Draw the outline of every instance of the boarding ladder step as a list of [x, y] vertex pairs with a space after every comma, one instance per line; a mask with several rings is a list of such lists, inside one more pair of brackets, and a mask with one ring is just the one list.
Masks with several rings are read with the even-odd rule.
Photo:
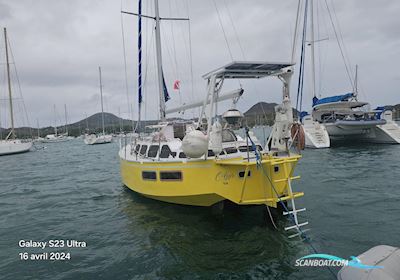
[[297, 213], [301, 212], [306, 211], [306, 208], [303, 208], [299, 209], [295, 211], [291, 210], [293, 211], [287, 211], [289, 212], [284, 211], [283, 214], [283, 215], [294, 214], [292, 213]]
[[306, 229], [302, 230], [302, 231], [289, 236], [288, 237], [289, 239], [300, 236], [304, 233], [310, 231], [310, 229]]
[[292, 226], [287, 227], [283, 228], [287, 231], [292, 229], [296, 229], [309, 224], [307, 223], [309, 222], [303, 222], [305, 223], [298, 224], [298, 223]]
[[291, 210], [285, 211], [284, 210], [283, 215], [290, 215], [293, 224], [292, 226], [284, 227], [285, 231], [294, 230], [298, 231], [296, 233], [288, 236], [288, 238], [293, 238], [298, 236], [302, 237], [304, 232], [308, 231], [310, 229], [301, 229], [301, 227], [308, 225], [308, 221], [301, 223], [299, 223], [298, 218], [298, 213], [306, 211], [306, 208], [296, 209], [295, 200], [294, 202], [295, 196], [294, 198], [293, 193], [291, 185], [292, 177], [288, 176], [290, 177], [287, 179], [288, 185], [287, 183], [288, 189], [288, 195], [290, 198], [289, 200], [291, 204]]

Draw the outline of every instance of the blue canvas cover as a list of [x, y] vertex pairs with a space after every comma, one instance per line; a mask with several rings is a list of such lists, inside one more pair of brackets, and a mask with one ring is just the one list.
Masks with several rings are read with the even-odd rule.
[[354, 93], [346, 93], [348, 94], [333, 96], [320, 99], [319, 99], [315, 97], [313, 99], [313, 107], [317, 105], [329, 103], [344, 101], [346, 101], [355, 95], [352, 94]]
[[309, 113], [305, 111], [301, 111], [303, 112], [300, 112], [300, 120], [302, 120], [305, 116], [309, 115]]
[[375, 115], [377, 119], [381, 119], [381, 116], [385, 109], [385, 107], [383, 106], [379, 106], [375, 108], [374, 111], [378, 111], [375, 113]]

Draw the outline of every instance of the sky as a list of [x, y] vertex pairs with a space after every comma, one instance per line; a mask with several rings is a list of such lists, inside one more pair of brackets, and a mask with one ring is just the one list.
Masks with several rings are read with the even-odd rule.
[[[62, 1], [38, 0], [0, 0], [0, 26], [7, 28], [12, 54], [12, 85], [18, 125], [44, 126], [64, 123], [64, 105], [67, 106], [68, 122], [75, 122], [101, 110], [100, 101], [98, 66], [102, 67], [105, 111], [127, 118], [137, 118], [137, 17], [129, 15], [121, 15], [120, 11], [137, 12], [137, 0], [66, 0]], [[183, 104], [202, 100], [206, 93], [206, 83], [201, 76], [206, 73], [230, 62], [243, 60], [277, 62], [290, 62], [297, 6], [298, 1], [250, 0], [246, 1], [232, 0], [160, 0], [160, 17], [189, 17], [190, 21], [161, 21], [163, 68], [171, 100], [167, 102], [167, 109]], [[352, 91], [352, 90], [325, 6], [327, 2], [336, 23], [336, 30], [343, 40], [342, 47], [349, 62], [348, 66], [352, 77], [357, 63], [359, 71], [359, 100], [370, 102], [372, 106], [400, 103], [400, 72], [398, 68], [400, 60], [400, 2], [392, 0], [314, 0], [315, 37], [317, 94], [323, 97]], [[144, 103], [142, 107], [142, 119], [154, 119], [158, 117], [158, 90], [156, 81], [154, 41], [154, 22], [150, 19], [143, 19], [143, 53]], [[258, 102], [281, 102], [281, 82], [275, 78], [258, 80], [226, 82], [225, 91], [243, 86], [245, 93], [237, 105], [238, 109], [245, 111]], [[6, 95], [4, 40], [2, 36], [0, 43], [0, 119], [2, 124], [9, 122]], [[310, 109], [311, 97], [310, 46], [306, 46], [306, 65], [303, 109]], [[143, 13], [152, 16], [154, 12], [154, 0], [143, 0]], [[297, 89], [297, 65], [292, 84], [292, 103], [295, 104]], [[228, 101], [218, 107], [221, 113], [233, 105]], [[198, 110], [186, 111], [184, 117], [195, 117]], [[173, 84], [177, 79], [182, 83], [179, 91], [173, 89]], [[295, 61], [299, 61], [299, 46], [297, 46]], [[22, 111], [25, 103], [27, 117]], [[126, 80], [124, 57], [126, 58]]]

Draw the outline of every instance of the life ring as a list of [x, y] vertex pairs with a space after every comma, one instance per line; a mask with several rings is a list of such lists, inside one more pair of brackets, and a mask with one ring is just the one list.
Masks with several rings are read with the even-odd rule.
[[300, 123], [294, 123], [291, 128], [291, 137], [293, 141], [293, 143], [297, 148], [300, 152], [300, 150], [304, 150], [305, 146], [305, 135], [303, 127]]

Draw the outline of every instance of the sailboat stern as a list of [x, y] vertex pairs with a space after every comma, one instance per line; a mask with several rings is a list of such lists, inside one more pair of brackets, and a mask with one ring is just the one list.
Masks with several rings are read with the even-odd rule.
[[[293, 193], [290, 184], [291, 180], [301, 178], [298, 176], [294, 176], [293, 171], [300, 157], [299, 155], [284, 157], [275, 157], [265, 154], [264, 159], [258, 164], [253, 161], [249, 162], [245, 160], [239, 161], [223, 161], [219, 164], [223, 166], [229, 167], [227, 172], [234, 174], [230, 178], [230, 182], [225, 181], [227, 188], [220, 194], [238, 205], [267, 205], [276, 208], [280, 201], [284, 201], [303, 196], [302, 192]], [[236, 188], [235, 192], [230, 191], [228, 188]]]
[[296, 156], [275, 158], [267, 155], [258, 166], [254, 160], [248, 161], [242, 158], [224, 159], [212, 159], [196, 161], [156, 163], [132, 162], [121, 158], [121, 174], [124, 185], [136, 192], [150, 198], [166, 202], [180, 204], [198, 206], [211, 206], [221, 201], [228, 200], [238, 205], [267, 205], [275, 208], [280, 200], [286, 200], [302, 196], [304, 193], [292, 193], [289, 181], [298, 177], [293, 177], [293, 170], [300, 156]]

